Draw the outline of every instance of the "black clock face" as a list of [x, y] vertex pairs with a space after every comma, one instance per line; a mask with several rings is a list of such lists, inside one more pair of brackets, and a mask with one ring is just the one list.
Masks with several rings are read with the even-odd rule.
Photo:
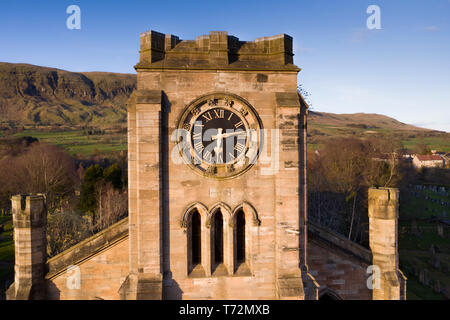
[[262, 141], [262, 134], [260, 121], [250, 105], [237, 97], [223, 94], [214, 94], [196, 100], [187, 107], [181, 117], [178, 127], [177, 141], [183, 160], [198, 173], [204, 176], [217, 179], [225, 179], [234, 177], [247, 171], [256, 161]]
[[228, 110], [224, 108], [217, 107], [208, 110], [200, 114], [194, 122], [193, 130], [191, 130], [191, 137], [196, 155], [211, 164], [231, 164], [237, 159], [243, 156], [247, 145], [247, 130], [245, 120], [241, 115], [233, 110]]

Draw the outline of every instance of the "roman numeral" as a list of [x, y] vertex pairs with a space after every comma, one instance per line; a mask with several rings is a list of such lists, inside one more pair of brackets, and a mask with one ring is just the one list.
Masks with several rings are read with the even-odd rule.
[[235, 146], [234, 149], [236, 150], [240, 153], [244, 150], [245, 146], [242, 144], [238, 142]]
[[242, 120], [240, 121], [239, 122], [235, 124], [235, 128], [237, 129], [238, 127], [243, 126], [243, 121]]
[[198, 141], [194, 146], [197, 151], [198, 153], [199, 151], [199, 153], [203, 151], [204, 147], [203, 146], [202, 141]]
[[230, 111], [230, 117], [229, 115], [228, 120], [232, 120], [231, 119], [233, 115], [232, 111], [231, 113]]
[[193, 140], [197, 140], [200, 139], [201, 141], [202, 137], [202, 134], [200, 133], [194, 133], [193, 136]]
[[208, 112], [202, 115], [202, 117], [206, 119], [207, 122], [213, 119], [212, 118], [212, 117], [209, 111]]
[[203, 157], [204, 159], [210, 162], [211, 162], [212, 158], [212, 156], [211, 152], [207, 150], [207, 151], [204, 152]]
[[235, 158], [235, 157], [233, 153], [229, 152], [229, 154], [228, 154], [232, 161], [233, 160], [234, 162]]
[[215, 109], [213, 110], [214, 112], [216, 117], [214, 118], [216, 119], [220, 118], [224, 118], [224, 111], [226, 111], [221, 109], [217, 110]]

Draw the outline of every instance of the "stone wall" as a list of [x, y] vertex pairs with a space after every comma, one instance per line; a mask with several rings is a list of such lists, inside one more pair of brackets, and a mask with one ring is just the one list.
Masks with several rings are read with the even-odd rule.
[[[129, 252], [128, 229], [128, 219], [125, 218], [112, 226], [102, 231], [48, 260], [48, 271], [45, 282], [47, 299], [56, 300], [77, 300], [102, 299], [113, 300], [120, 299], [119, 290], [122, 284], [125, 280], [129, 272]], [[79, 275], [79, 282], [76, 280]]]
[[319, 291], [319, 298], [326, 293], [333, 295], [336, 298], [348, 300], [371, 300], [372, 296], [372, 292], [367, 288], [367, 280], [369, 276], [366, 272], [371, 260], [371, 255], [370, 251], [333, 232], [319, 226], [309, 223], [309, 230], [308, 255], [308, 266], [311, 273], [320, 286]]
[[116, 300], [120, 300], [119, 290], [128, 275], [129, 271], [128, 258], [129, 258], [128, 251], [129, 247], [128, 236], [108, 248], [102, 252], [82, 262], [75, 264], [79, 267], [80, 283], [80, 287], [76, 288], [74, 280], [67, 279], [70, 276], [75, 276], [76, 271], [68, 272], [66, 267], [60, 274], [48, 277], [46, 281], [47, 299], [52, 300], [90, 300], [95, 299]]

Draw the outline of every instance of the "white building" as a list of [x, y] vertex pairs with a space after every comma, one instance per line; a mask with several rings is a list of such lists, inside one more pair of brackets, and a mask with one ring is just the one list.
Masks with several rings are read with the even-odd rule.
[[413, 165], [415, 168], [428, 167], [443, 167], [445, 166], [445, 162], [443, 158], [439, 155], [435, 154], [433, 155], [415, 155], [413, 158]]

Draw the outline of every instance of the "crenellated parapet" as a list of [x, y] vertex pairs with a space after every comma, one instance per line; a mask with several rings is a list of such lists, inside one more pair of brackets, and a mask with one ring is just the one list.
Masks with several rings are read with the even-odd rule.
[[281, 70], [288, 70], [299, 71], [298, 67], [293, 65], [293, 39], [289, 35], [283, 34], [255, 39], [254, 41], [240, 41], [237, 37], [231, 36], [226, 32], [220, 31], [212, 31], [207, 35], [200, 36], [193, 40], [180, 40], [178, 36], [151, 31], [140, 34], [140, 60], [135, 69], [203, 69], [207, 68], [222, 69], [244, 69], [249, 70], [254, 69], [261, 70], [277, 68]]

